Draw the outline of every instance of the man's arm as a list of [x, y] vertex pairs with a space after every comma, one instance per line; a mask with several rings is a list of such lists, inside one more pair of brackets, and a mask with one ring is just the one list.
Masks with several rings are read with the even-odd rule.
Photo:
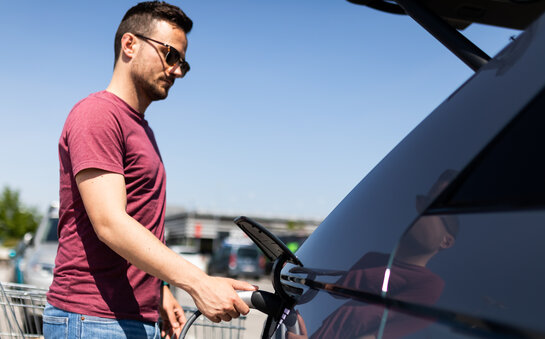
[[229, 279], [208, 276], [202, 271], [165, 246], [157, 237], [126, 213], [126, 190], [124, 177], [120, 174], [97, 169], [86, 169], [76, 174], [76, 182], [88, 216], [99, 239], [118, 254], [140, 269], [160, 279], [185, 290], [192, 296], [199, 310], [212, 321], [218, 322], [222, 320], [227, 321], [249, 312], [249, 308], [238, 296], [235, 290], [255, 290], [254, 286], [245, 282]]

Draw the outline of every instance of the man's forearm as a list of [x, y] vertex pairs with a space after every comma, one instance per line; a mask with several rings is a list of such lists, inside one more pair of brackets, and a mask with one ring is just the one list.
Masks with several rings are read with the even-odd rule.
[[185, 290], [189, 290], [194, 283], [200, 279], [204, 273], [198, 268], [187, 261], [164, 245], [159, 239], [134, 219], [124, 212], [108, 219], [107, 224], [93, 225], [100, 240], [113, 250], [118, 254], [140, 269], [160, 279], [173, 284]]
[[140, 269], [158, 278], [171, 283], [190, 292], [195, 282], [203, 278], [205, 273], [169, 249], [153, 234], [136, 220], [126, 213], [126, 193], [125, 180], [122, 175], [97, 169], [86, 169], [76, 175], [76, 181], [88, 216], [99, 239], [118, 254]]

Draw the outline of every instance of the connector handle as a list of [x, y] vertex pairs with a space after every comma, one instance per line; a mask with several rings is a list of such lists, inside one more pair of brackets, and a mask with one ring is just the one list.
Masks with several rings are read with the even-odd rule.
[[258, 290], [259, 291], [239, 291], [237, 292], [240, 298], [251, 308], [256, 309], [268, 315], [273, 315], [277, 314], [282, 306], [282, 302], [279, 296], [274, 294], [270, 292]]

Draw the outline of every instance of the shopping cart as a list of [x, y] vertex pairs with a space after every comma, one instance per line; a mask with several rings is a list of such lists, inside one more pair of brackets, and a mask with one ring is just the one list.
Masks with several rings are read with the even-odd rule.
[[[247, 317], [242, 315], [239, 318], [231, 320], [230, 322], [225, 322], [215, 323], [203, 316], [200, 316], [192, 325], [186, 335], [185, 339], [206, 339], [210, 338], [233, 339], [242, 339], [245, 328], [244, 324]], [[186, 318], [189, 319], [190, 317], [197, 309], [192, 307], [183, 306]]]
[[[21, 284], [0, 282], [0, 339], [9, 338], [43, 338], [42, 329], [42, 316], [46, 301], [45, 295], [48, 290], [33, 286]], [[246, 317], [242, 316], [227, 323], [214, 323], [204, 317], [200, 317], [193, 325], [190, 329], [186, 337], [188, 339], [205, 339], [209, 338], [230, 339], [241, 339], [243, 331], [245, 330], [244, 324]], [[197, 310], [195, 308], [183, 306], [187, 319]]]
[[42, 315], [46, 300], [45, 295], [48, 290], [29, 285], [10, 283], [0, 283], [0, 338], [42, 338]]

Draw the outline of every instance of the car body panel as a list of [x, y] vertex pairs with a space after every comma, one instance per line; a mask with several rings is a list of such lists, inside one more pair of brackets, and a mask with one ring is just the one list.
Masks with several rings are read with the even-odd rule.
[[[284, 287], [298, 301], [295, 308], [308, 331], [308, 338], [359, 338], [365, 335], [388, 338], [409, 336], [413, 338], [438, 337], [491, 336], [537, 337], [545, 335], [545, 326], [541, 319], [540, 308], [545, 302], [539, 288], [545, 279], [545, 269], [536, 267], [545, 254], [539, 244], [545, 233], [545, 214], [542, 198], [528, 209], [524, 203], [494, 208], [479, 206], [471, 211], [449, 211], [448, 204], [443, 209], [433, 208], [435, 201], [490, 147], [495, 147], [497, 138], [501, 140], [533, 103], [539, 101], [538, 111], [544, 112], [543, 99], [545, 95], [545, 15], [537, 21], [457, 90], [421, 123], [366, 176], [329, 215], [297, 252], [305, 270], [289, 263], [281, 271]], [[435, 229], [447, 230], [453, 219], [460, 232], [449, 238], [444, 232], [439, 235], [441, 246], [427, 262], [405, 260], [408, 252], [413, 260], [420, 254], [412, 251], [425, 243], [439, 243], [433, 239]], [[543, 137], [538, 137], [538, 149], [544, 149]], [[516, 174], [523, 177], [528, 171], [521, 167]], [[534, 114], [541, 129], [544, 125], [539, 115]], [[450, 173], [449, 180], [442, 182], [445, 173]], [[510, 154], [504, 148], [499, 154]]]

